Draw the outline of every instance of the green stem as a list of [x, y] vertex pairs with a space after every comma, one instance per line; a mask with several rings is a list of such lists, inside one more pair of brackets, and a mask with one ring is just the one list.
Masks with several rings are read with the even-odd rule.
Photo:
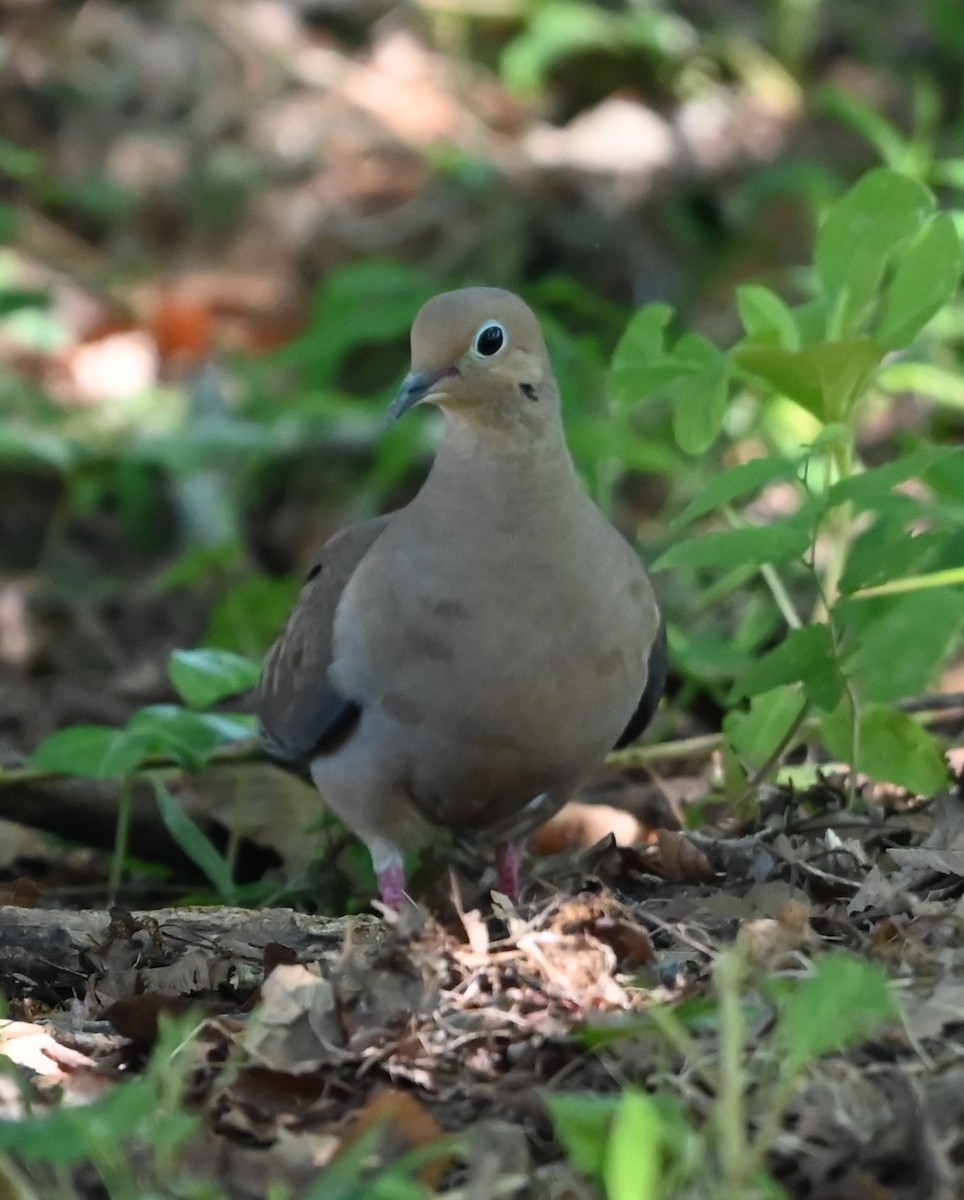
[[[205, 766], [241, 765], [247, 763], [267, 763], [271, 761], [264, 751], [260, 749], [254, 739], [245, 739], [216, 748], [208, 757]], [[67, 778], [79, 778], [67, 771], [41, 769], [30, 767], [4, 768], [0, 765], [0, 787], [28, 785], [41, 785]], [[186, 769], [171, 755], [155, 755], [142, 761], [134, 774], [141, 775], [153, 772], [164, 772], [164, 776], [181, 777]]]
[[[802, 628], [803, 623], [781, 578], [772, 564], [762, 564], [759, 569], [787, 625], [792, 629]], [[740, 529], [753, 527], [731, 508], [727, 505], [723, 511], [732, 527]]]
[[828, 615], [828, 626], [831, 637], [833, 652], [844, 681], [844, 693], [850, 705], [850, 736], [849, 767], [847, 783], [847, 807], [853, 808], [856, 800], [857, 778], [858, 769], [857, 764], [860, 747], [860, 709], [859, 698], [852, 681], [844, 671], [840, 635], [832, 611]]
[[760, 569], [764, 579], [768, 586], [775, 601], [789, 628], [794, 629], [802, 629], [803, 623], [796, 611], [792, 601], [779, 575], [772, 564], [763, 564]]
[[134, 777], [126, 774], [121, 781], [118, 799], [118, 808], [114, 847], [111, 862], [108, 883], [109, 902], [112, 907], [116, 902], [126, 864], [130, 830], [133, 796]]
[[634, 746], [611, 752], [606, 758], [607, 765], [616, 766], [643, 766], [690, 757], [703, 757], [718, 749], [723, 743], [723, 736], [720, 732], [678, 740], [673, 742]]
[[748, 1177], [752, 1178], [763, 1170], [766, 1156], [777, 1140], [788, 1108], [796, 1094], [799, 1084], [799, 1078], [796, 1073], [781, 1078], [767, 1095], [767, 1101], [755, 1136], [748, 1150], [747, 1161]]
[[735, 804], [738, 811], [752, 797], [759, 786], [770, 774], [775, 766], [782, 758], [805, 722], [808, 709], [808, 704], [804, 702], [799, 713], [775, 747], [761, 766], [757, 768], [749, 779], [743, 792]]
[[741, 1200], [747, 1195], [748, 1171], [745, 1058], [746, 1042], [746, 1025], [742, 1005], [741, 992], [745, 974], [745, 950], [738, 945], [720, 955], [713, 971], [719, 1003], [720, 1043], [720, 1085], [716, 1115], [718, 1150], [725, 1195], [731, 1200]]
[[883, 584], [861, 589], [850, 594], [850, 599], [865, 599], [941, 587], [955, 586], [964, 584], [964, 567], [955, 567], [922, 575], [912, 576], [891, 580]]
[[[838, 595], [839, 585], [848, 560], [853, 530], [853, 505], [848, 501], [831, 509], [826, 518], [827, 531], [830, 538], [830, 550], [829, 559], [812, 617], [813, 623], [825, 622]], [[852, 447], [849, 440], [845, 442], [835, 441], [831, 447], [831, 461], [836, 482], [852, 477], [854, 464]]]
[[696, 1039], [692, 1037], [675, 1015], [668, 1007], [658, 1004], [648, 1009], [647, 1016], [667, 1043], [702, 1081], [709, 1089], [719, 1089], [719, 1080], [717, 1074], [705, 1061], [706, 1056]]

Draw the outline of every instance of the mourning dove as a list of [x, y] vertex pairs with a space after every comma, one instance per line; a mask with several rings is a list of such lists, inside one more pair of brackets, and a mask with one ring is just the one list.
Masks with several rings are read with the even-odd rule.
[[395, 419], [417, 404], [436, 404], [445, 414], [444, 430], [431, 471], [417, 496], [404, 509], [345, 529], [326, 543], [264, 668], [257, 697], [261, 728], [267, 751], [284, 760], [306, 760], [326, 803], [369, 848], [385, 905], [398, 909], [405, 895], [404, 853], [431, 840], [438, 825], [462, 834], [485, 830], [502, 843], [497, 853], [500, 887], [517, 894], [519, 858], [513, 839], [557, 810], [577, 783], [613, 748], [635, 738], [647, 724], [661, 695], [665, 672], [665, 640], [654, 595], [638, 556], [593, 504], [578, 478], [565, 442], [557, 387], [537, 320], [521, 298], [496, 288], [472, 288], [438, 295], [419, 311], [411, 331], [411, 369], [389, 411]]

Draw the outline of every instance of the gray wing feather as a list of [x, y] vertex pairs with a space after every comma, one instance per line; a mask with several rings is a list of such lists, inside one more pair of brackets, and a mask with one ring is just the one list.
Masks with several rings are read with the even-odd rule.
[[391, 514], [344, 529], [325, 544], [303, 587], [285, 627], [266, 657], [256, 695], [261, 740], [269, 754], [287, 761], [305, 760], [335, 748], [352, 732], [361, 710], [352, 698], [339, 695], [329, 680], [335, 612], [345, 587], [360, 562], [391, 520]]

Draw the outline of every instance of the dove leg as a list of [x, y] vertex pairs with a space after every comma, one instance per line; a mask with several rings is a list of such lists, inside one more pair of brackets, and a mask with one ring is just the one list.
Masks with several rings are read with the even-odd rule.
[[397, 847], [385, 838], [376, 835], [365, 839], [377, 877], [380, 896], [384, 904], [389, 908], [397, 912], [401, 910], [407, 896], [403, 857]]
[[399, 911], [407, 897], [403, 854], [431, 840], [431, 829], [398, 788], [393, 786], [391, 773], [378, 769], [379, 763], [372, 764], [372, 756], [366, 756], [364, 746], [357, 747], [357, 738], [338, 754], [318, 757], [311, 762], [311, 774], [326, 806], [367, 846], [377, 878], [380, 894], [387, 907]]
[[504, 841], [499, 843], [496, 849], [496, 866], [498, 889], [514, 902], [518, 900], [521, 889], [521, 871], [523, 855], [521, 848], [516, 842]]
[[[404, 869], [402, 861], [392, 861], [380, 869], [376, 868], [379, 891], [383, 903], [390, 909], [397, 912], [402, 908], [407, 896]], [[376, 856], [372, 851], [373, 863], [376, 862]]]

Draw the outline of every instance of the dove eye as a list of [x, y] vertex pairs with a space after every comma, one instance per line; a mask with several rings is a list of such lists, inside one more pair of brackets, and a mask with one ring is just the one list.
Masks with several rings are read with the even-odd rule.
[[502, 347], [506, 340], [505, 332], [500, 323], [492, 321], [482, 326], [475, 337], [473, 348], [476, 354], [485, 357], [490, 357], [496, 354]]

